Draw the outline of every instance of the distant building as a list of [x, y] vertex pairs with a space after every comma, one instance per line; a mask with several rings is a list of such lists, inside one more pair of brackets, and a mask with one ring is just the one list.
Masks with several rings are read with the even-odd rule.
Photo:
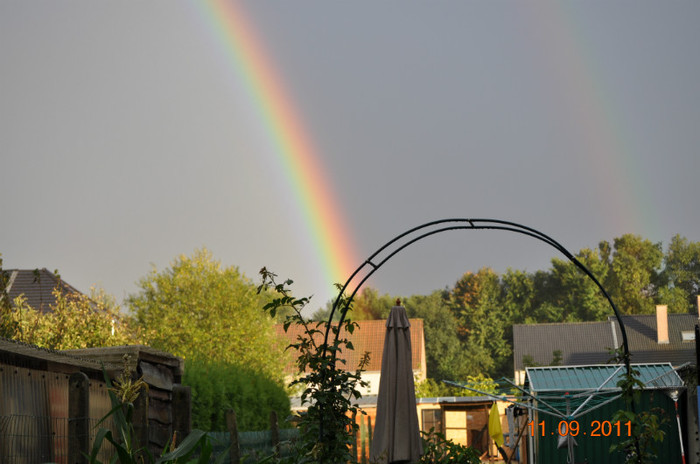
[[[518, 324], [513, 327], [514, 370], [516, 383], [523, 384], [526, 364], [534, 366], [550, 366], [555, 358], [559, 359], [558, 365], [573, 366], [608, 363], [612, 356], [608, 350], [622, 346], [622, 335], [617, 319], [611, 315], [606, 322], [593, 322], [536, 324]], [[695, 345], [695, 326], [699, 320], [698, 314], [668, 314], [666, 306], [658, 305], [656, 315], [629, 315], [621, 316], [626, 330], [632, 363], [649, 363], [670, 362], [675, 368], [687, 363], [696, 364]]]
[[81, 294], [78, 290], [61, 279], [56, 274], [49, 271], [45, 268], [32, 270], [8, 269], [3, 271], [7, 274], [7, 281], [6, 292], [11, 303], [20, 295], [24, 295], [28, 305], [34, 309], [43, 313], [49, 311], [49, 308], [56, 305], [56, 299], [53, 292], [57, 287], [63, 294]]
[[[369, 383], [369, 388], [359, 389], [363, 396], [378, 394], [384, 342], [386, 331], [386, 320], [362, 320], [357, 322], [359, 326], [350, 334], [343, 332], [341, 336], [349, 338], [355, 350], [347, 350], [340, 358], [346, 361], [342, 367], [349, 371], [355, 371], [364, 353], [369, 351], [370, 359], [361, 378]], [[427, 371], [423, 319], [408, 319], [411, 325], [410, 330], [412, 349], [412, 360], [414, 376], [418, 381], [425, 380]], [[290, 326], [286, 334], [282, 324], [276, 324], [277, 335], [285, 346], [298, 342], [298, 337], [303, 335], [302, 327], [295, 325]], [[296, 364], [290, 359], [285, 368], [285, 374], [290, 378], [297, 374]], [[317, 342], [322, 343], [322, 336], [318, 336]], [[321, 330], [326, 330], [324, 325]]]

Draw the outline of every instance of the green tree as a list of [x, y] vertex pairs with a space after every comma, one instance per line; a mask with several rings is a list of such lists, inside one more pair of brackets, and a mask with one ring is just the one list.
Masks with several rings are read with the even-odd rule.
[[130, 296], [127, 300], [142, 330], [145, 342], [149, 345], [189, 359], [199, 359], [232, 363], [249, 366], [281, 381], [282, 373], [282, 348], [275, 336], [272, 319], [260, 310], [270, 296], [264, 294], [258, 295], [256, 288], [236, 267], [224, 267], [205, 249], [195, 251], [191, 257], [181, 255], [171, 263], [170, 267], [161, 271], [154, 268], [148, 275], [139, 281], [140, 292]]
[[426, 354], [427, 377], [437, 381], [446, 380], [463, 380], [469, 375], [479, 374], [478, 366], [469, 360], [464, 343], [459, 339], [457, 322], [449, 306], [448, 296], [442, 291], [435, 291], [428, 296], [415, 295], [403, 300], [403, 304], [406, 308], [409, 317], [423, 319]]
[[510, 359], [512, 348], [507, 338], [506, 327], [509, 323], [508, 316], [502, 309], [500, 280], [497, 274], [490, 268], [483, 268], [477, 273], [467, 273], [456, 283], [452, 293], [452, 309], [457, 318], [460, 336], [466, 343], [466, 350], [471, 361], [479, 367], [479, 372], [496, 378], [508, 374], [512, 369]]
[[504, 310], [506, 319], [510, 322], [509, 329], [510, 339], [512, 339], [512, 324], [519, 324], [524, 323], [527, 317], [532, 314], [535, 301], [535, 286], [533, 276], [523, 271], [514, 270], [509, 268], [501, 278], [502, 308]]
[[[387, 318], [394, 300], [388, 294], [380, 295], [376, 289], [369, 287], [365, 287], [354, 296], [353, 303], [352, 316], [353, 320], [375, 320]], [[317, 321], [327, 321], [330, 315], [335, 299], [327, 303], [325, 309], [320, 309], [313, 314], [312, 320]], [[335, 321], [339, 320], [341, 308], [337, 308], [333, 317]]]
[[[609, 271], [605, 283], [608, 290], [616, 304], [623, 313], [630, 314], [650, 314], [654, 313], [655, 298], [658, 292], [663, 255], [661, 243], [653, 243], [636, 235], [627, 234], [614, 240], [614, 248], [609, 265]], [[607, 251], [610, 245], [603, 243], [600, 248]]]
[[532, 312], [525, 317], [525, 323], [529, 324], [555, 322], [564, 322], [566, 315], [566, 311], [564, 307], [560, 306], [560, 302], [557, 296], [559, 293], [559, 284], [551, 271], [543, 271], [541, 270], [534, 273], [532, 277], [534, 290], [534, 301], [532, 307]]
[[[580, 269], [572, 261], [553, 258], [550, 272], [549, 283], [549, 293], [550, 303], [559, 308], [563, 309], [563, 319], [550, 322], [559, 322], [592, 321], [605, 320], [609, 314], [609, 305], [597, 285]], [[600, 259], [599, 253], [586, 247], [575, 256], [599, 281], [603, 282], [607, 275], [608, 265]]]
[[23, 294], [14, 299], [13, 306], [5, 316], [4, 326], [5, 336], [20, 341], [51, 349], [71, 349], [121, 345], [139, 343], [138, 331], [134, 326], [132, 321], [121, 313], [113, 298], [102, 290], [92, 288], [89, 296], [82, 294], [64, 294], [58, 289], [53, 289], [56, 303], [49, 306], [48, 311], [43, 313], [29, 307]]
[[433, 379], [429, 378], [415, 385], [416, 398], [429, 398], [455, 396], [479, 396], [483, 394], [479, 392], [496, 394], [498, 390], [498, 386], [492, 379], [480, 374], [479, 375], [463, 377], [462, 381], [468, 386], [478, 391], [476, 392], [472, 390], [451, 385], [436, 381]]
[[667, 304], [672, 312], [687, 312], [692, 313], [696, 312], [697, 296], [700, 292], [700, 242], [690, 242], [685, 238], [675, 234], [670, 243], [664, 259], [664, 270], [662, 274], [662, 281], [664, 285], [659, 289], [659, 303]]
[[370, 287], [362, 289], [354, 299], [352, 312], [353, 320], [369, 320], [386, 319], [395, 303], [396, 299], [386, 294], [380, 296], [378, 291]]

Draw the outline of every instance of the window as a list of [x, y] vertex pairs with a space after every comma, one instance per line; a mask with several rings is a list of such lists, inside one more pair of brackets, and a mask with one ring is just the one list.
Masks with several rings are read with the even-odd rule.
[[693, 331], [682, 331], [681, 333], [682, 341], [685, 342], [694, 341], [695, 339], [695, 332]]
[[423, 409], [422, 412], [422, 430], [425, 432], [429, 432], [432, 428], [437, 432], [442, 433], [442, 411], [439, 409]]

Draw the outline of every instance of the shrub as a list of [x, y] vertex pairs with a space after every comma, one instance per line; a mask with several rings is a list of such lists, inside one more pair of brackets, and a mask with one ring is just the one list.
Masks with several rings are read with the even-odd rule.
[[284, 419], [290, 415], [290, 403], [283, 386], [261, 373], [246, 367], [229, 363], [187, 360], [182, 384], [192, 387], [192, 416], [193, 428], [211, 431], [226, 431], [225, 411], [232, 408], [236, 413], [239, 431], [256, 431], [269, 429], [269, 416], [271, 411], [275, 410], [279, 418]]

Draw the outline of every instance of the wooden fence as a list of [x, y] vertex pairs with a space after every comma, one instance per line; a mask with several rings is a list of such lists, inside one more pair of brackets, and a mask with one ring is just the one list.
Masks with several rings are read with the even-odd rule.
[[[270, 430], [255, 432], [238, 432], [236, 413], [230, 409], [226, 413], [227, 431], [210, 433], [211, 438], [213, 439], [215, 452], [220, 453], [228, 449], [228, 458], [227, 463], [238, 464], [246, 461], [246, 457], [255, 457], [259, 458], [273, 454], [283, 457], [288, 456], [295, 452], [294, 445], [299, 435], [299, 429], [280, 429], [277, 414], [273, 411], [270, 415]], [[359, 421], [359, 430], [353, 434], [355, 445], [351, 450], [353, 461], [360, 464], [368, 464], [372, 438], [372, 420], [370, 416], [359, 415], [352, 418]]]
[[[132, 377], [142, 377], [149, 385], [149, 395], [140, 395], [134, 407], [134, 426], [138, 442], [149, 446], [154, 454], [159, 454], [176, 431], [180, 440], [190, 432], [190, 390], [177, 383], [181, 372], [174, 367], [178, 358], [140, 346], [116, 347], [108, 349], [80, 350], [80, 356], [63, 352], [41, 349], [37, 347], [0, 338], [0, 462], [24, 463], [51, 462], [62, 464], [76, 464], [87, 462], [82, 453], [90, 450], [97, 422], [112, 409], [104, 378], [103, 367], [113, 379], [124, 367], [107, 359], [111, 357], [117, 359], [125, 353], [134, 356]], [[111, 449], [105, 446], [102, 452], [102, 460], [111, 455]], [[109, 419], [99, 426], [111, 427]], [[89, 357], [97, 357], [100, 362]]]

